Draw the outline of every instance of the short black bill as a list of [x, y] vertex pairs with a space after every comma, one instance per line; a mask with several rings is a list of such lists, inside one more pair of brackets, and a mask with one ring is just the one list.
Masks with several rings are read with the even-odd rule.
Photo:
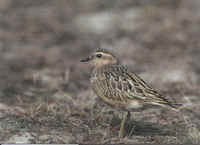
[[88, 58], [82, 59], [81, 58], [80, 62], [87, 62], [91, 59], [90, 58], [89, 56]]

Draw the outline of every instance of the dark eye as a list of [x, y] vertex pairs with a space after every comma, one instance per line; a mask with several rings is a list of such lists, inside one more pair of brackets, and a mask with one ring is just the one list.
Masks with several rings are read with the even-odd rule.
[[102, 56], [102, 54], [96, 54], [97, 59], [98, 58], [101, 58]]

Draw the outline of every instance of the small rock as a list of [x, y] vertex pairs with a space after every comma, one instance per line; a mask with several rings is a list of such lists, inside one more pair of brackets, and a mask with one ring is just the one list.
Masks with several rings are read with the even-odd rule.
[[1, 103], [0, 104], [0, 110], [5, 111], [6, 111], [10, 110], [10, 107], [5, 104]]
[[16, 135], [14, 135], [11, 137], [10, 137], [8, 141], [4, 141], [7, 143], [13, 143], [18, 144], [19, 143], [23, 144], [27, 143], [31, 143], [31, 140], [35, 139], [34, 138], [30, 133], [26, 132], [22, 133], [20, 133]]

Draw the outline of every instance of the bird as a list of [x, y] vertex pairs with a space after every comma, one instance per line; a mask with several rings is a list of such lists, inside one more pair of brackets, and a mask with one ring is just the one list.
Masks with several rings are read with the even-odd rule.
[[140, 77], [133, 72], [126, 66], [122, 64], [117, 56], [111, 51], [107, 49], [102, 48], [98, 48], [87, 57], [79, 61], [81, 62], [89, 64], [92, 68], [90, 79], [91, 86], [96, 95], [106, 104], [118, 110], [122, 110], [124, 113], [123, 118], [121, 122], [119, 133], [120, 138], [124, 137], [125, 128], [125, 124], [128, 118], [130, 118], [130, 112], [139, 111], [150, 107], [157, 106], [165, 107], [173, 110], [178, 111], [181, 105], [175, 102], [168, 99], [159, 93], [148, 84]]

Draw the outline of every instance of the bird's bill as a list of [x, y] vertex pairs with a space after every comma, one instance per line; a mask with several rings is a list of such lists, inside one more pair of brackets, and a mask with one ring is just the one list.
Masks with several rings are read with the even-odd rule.
[[86, 57], [88, 58], [82, 59], [81, 58], [80, 62], [87, 62], [91, 60], [91, 57]]

